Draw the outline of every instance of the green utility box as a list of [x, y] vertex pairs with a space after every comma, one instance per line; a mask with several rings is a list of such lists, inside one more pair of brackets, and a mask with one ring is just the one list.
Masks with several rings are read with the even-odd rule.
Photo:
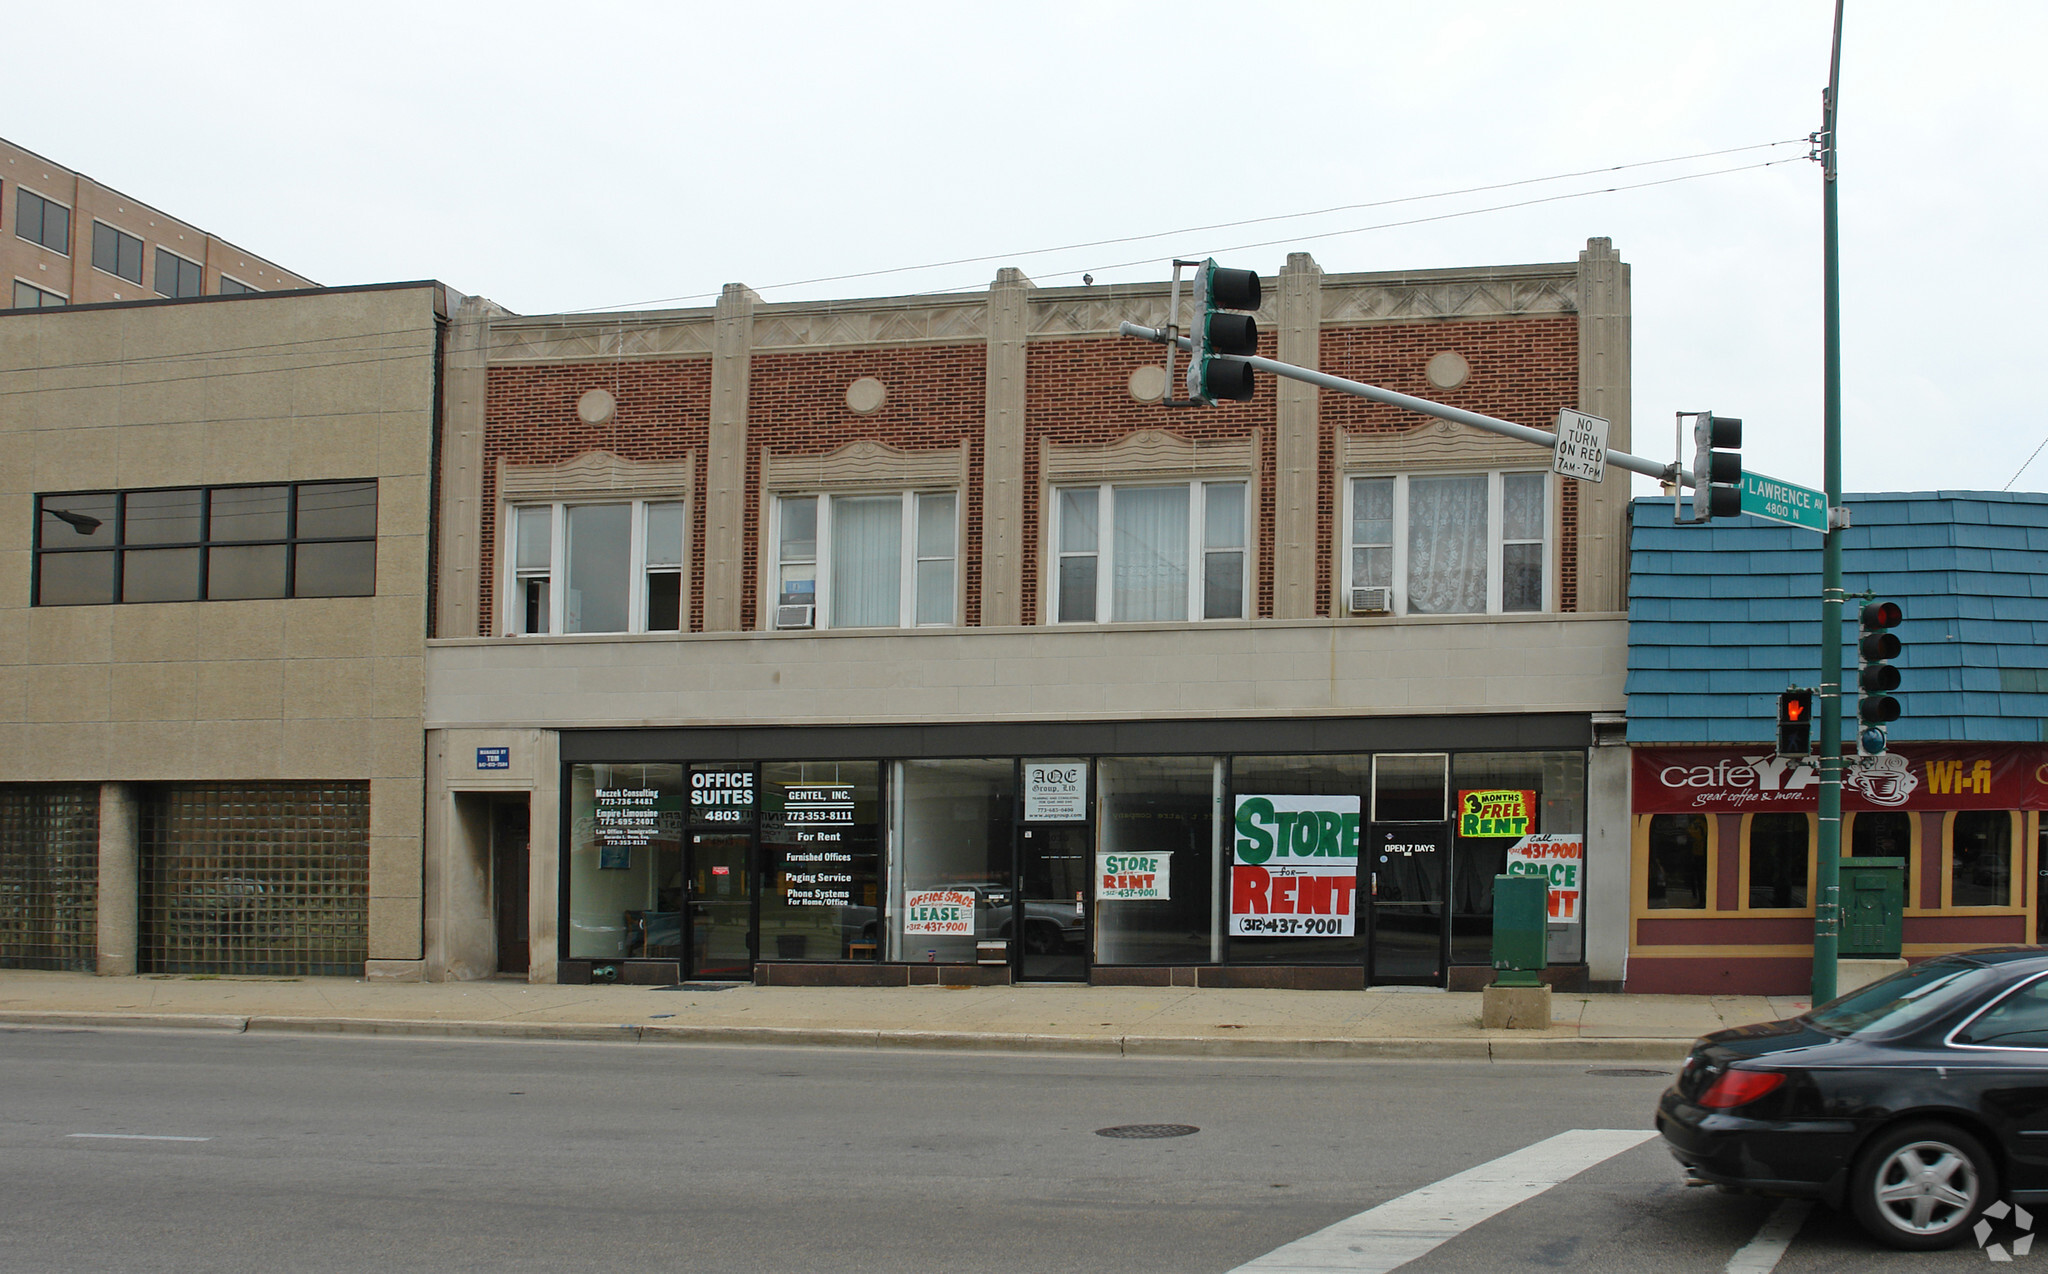
[[1895, 857], [1849, 857], [1841, 860], [1840, 877], [1842, 904], [1842, 925], [1839, 954], [1844, 957], [1871, 958], [1898, 958], [1902, 948], [1902, 922], [1906, 861]]
[[1493, 899], [1492, 966], [1496, 972], [1495, 986], [1541, 986], [1540, 972], [1547, 967], [1548, 881], [1545, 877], [1499, 875], [1494, 878]]

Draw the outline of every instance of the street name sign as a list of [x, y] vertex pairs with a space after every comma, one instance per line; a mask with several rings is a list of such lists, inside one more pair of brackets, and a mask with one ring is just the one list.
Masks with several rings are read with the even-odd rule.
[[1827, 529], [1827, 503], [1823, 492], [1746, 470], [1742, 473], [1741, 512], [1824, 533]]
[[1562, 409], [1557, 419], [1555, 429], [1557, 440], [1553, 450], [1553, 472], [1586, 481], [1600, 482], [1604, 479], [1609, 423], [1606, 419], [1569, 409]]

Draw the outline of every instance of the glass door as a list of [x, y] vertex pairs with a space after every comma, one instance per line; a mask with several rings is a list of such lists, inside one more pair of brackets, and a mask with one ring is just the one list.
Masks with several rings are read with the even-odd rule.
[[1090, 879], [1089, 856], [1092, 845], [1091, 828], [1086, 824], [1026, 824], [1019, 828], [1020, 886], [1005, 933], [1018, 953], [1018, 978], [1025, 981], [1085, 981], [1089, 975], [1087, 893]]
[[751, 865], [753, 837], [749, 832], [695, 831], [690, 836], [683, 905], [689, 954], [684, 975], [688, 978], [745, 979], [752, 975], [752, 894]]
[[1369, 835], [1371, 854], [1367, 892], [1370, 916], [1369, 981], [1376, 984], [1444, 985], [1446, 933], [1444, 898], [1450, 834], [1448, 824], [1374, 824]]

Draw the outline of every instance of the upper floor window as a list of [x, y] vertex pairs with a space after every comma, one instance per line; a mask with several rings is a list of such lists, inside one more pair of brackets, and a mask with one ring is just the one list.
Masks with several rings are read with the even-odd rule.
[[685, 504], [675, 500], [636, 500], [599, 503], [558, 503], [519, 505], [512, 509], [505, 631], [512, 634], [674, 632], [683, 628]]
[[261, 289], [256, 288], [222, 273], [219, 278], [218, 289], [218, 295], [233, 295], [259, 293]]
[[201, 295], [202, 269], [199, 264], [180, 257], [160, 246], [156, 253], [154, 290], [165, 297], [195, 297]]
[[48, 494], [36, 497], [34, 605], [64, 605], [304, 597], [369, 596], [375, 592], [377, 481], [351, 481]]
[[93, 227], [92, 264], [95, 268], [128, 280], [139, 285], [143, 282], [143, 240], [100, 221], [94, 220]]
[[15, 232], [19, 237], [66, 255], [70, 253], [70, 209], [17, 185]]
[[46, 290], [21, 280], [14, 280], [12, 308], [35, 308], [61, 306], [67, 304], [67, 299], [60, 294]]
[[952, 491], [905, 492], [782, 496], [776, 501], [775, 628], [837, 628], [938, 626], [957, 624], [958, 498]]
[[1497, 472], [1472, 474], [1425, 474], [1352, 478], [1349, 482], [1344, 587], [1339, 613], [1454, 614], [1537, 612], [1546, 609], [1548, 524], [1546, 472]]
[[1245, 618], [1248, 562], [1247, 483], [1234, 481], [1163, 485], [1107, 484], [1056, 488], [1053, 496], [1054, 622], [1176, 621]]

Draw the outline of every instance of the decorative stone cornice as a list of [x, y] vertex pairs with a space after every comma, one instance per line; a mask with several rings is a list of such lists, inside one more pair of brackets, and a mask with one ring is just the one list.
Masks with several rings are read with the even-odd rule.
[[763, 492], [830, 491], [883, 488], [944, 487], [964, 492], [968, 474], [968, 456], [965, 444], [950, 448], [906, 451], [872, 440], [859, 440], [820, 455], [778, 455], [764, 448], [761, 454], [761, 479]]
[[1531, 468], [1546, 454], [1525, 443], [1453, 422], [1433, 419], [1399, 432], [1370, 433], [1342, 432], [1338, 446], [1339, 477], [1355, 473], [1395, 473], [1421, 469], [1475, 471], [1494, 468]]
[[675, 461], [638, 462], [600, 450], [586, 452], [569, 460], [550, 465], [509, 464], [501, 459], [498, 468], [498, 493], [501, 501], [572, 499], [645, 496], [680, 496], [687, 500], [693, 492], [695, 457], [694, 450]]
[[1134, 477], [1169, 479], [1225, 474], [1251, 475], [1257, 472], [1258, 450], [1255, 433], [1233, 440], [1197, 442], [1158, 429], [1140, 429], [1110, 444], [1055, 444], [1040, 440], [1040, 475], [1046, 482], [1103, 481]]

